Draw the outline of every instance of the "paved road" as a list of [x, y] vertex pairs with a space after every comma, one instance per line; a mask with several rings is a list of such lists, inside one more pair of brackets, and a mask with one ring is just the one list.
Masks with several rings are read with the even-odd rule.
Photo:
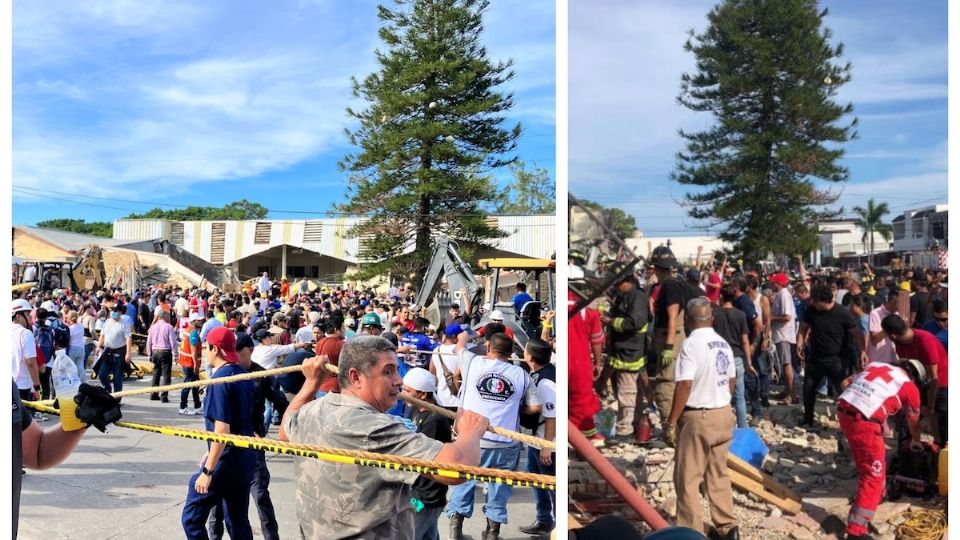
[[[47, 471], [30, 471], [24, 476], [20, 517], [20, 538], [27, 540], [84, 539], [106, 540], [110, 539], [163, 540], [183, 537], [180, 518], [190, 476], [195, 472], [205, 451], [203, 442], [124, 428], [112, 427], [105, 435], [92, 428], [85, 436], [76, 452], [60, 466]], [[270, 491], [276, 508], [281, 538], [296, 538], [297, 525], [295, 510], [295, 460], [300, 458], [270, 454], [267, 460], [271, 475]], [[149, 400], [147, 395], [124, 398], [123, 411], [125, 420], [203, 429], [202, 417], [185, 417], [177, 415], [178, 399], [168, 405]], [[501, 529], [503, 539], [527, 539], [517, 528], [533, 521], [534, 513], [533, 492], [525, 487], [513, 490], [509, 506], [510, 522]], [[479, 540], [484, 526], [482, 511], [482, 486], [478, 486], [474, 517], [465, 524], [465, 536]], [[250, 518], [255, 537], [262, 537], [255, 508], [251, 502]], [[127, 379], [124, 389], [148, 386], [150, 382]], [[447, 538], [447, 519], [440, 517], [441, 538]], [[52, 415], [42, 426], [52, 426], [57, 420]]]

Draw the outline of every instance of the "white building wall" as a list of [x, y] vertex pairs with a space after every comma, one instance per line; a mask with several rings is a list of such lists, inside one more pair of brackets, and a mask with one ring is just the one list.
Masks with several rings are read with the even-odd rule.
[[640, 237], [634, 236], [624, 241], [638, 256], [647, 257], [652, 250], [659, 246], [666, 246], [669, 240], [671, 249], [680, 264], [689, 264], [695, 262], [697, 253], [697, 246], [703, 246], [701, 262], [706, 262], [714, 251], [732, 249], [733, 245], [712, 236], [689, 236], [667, 237]]

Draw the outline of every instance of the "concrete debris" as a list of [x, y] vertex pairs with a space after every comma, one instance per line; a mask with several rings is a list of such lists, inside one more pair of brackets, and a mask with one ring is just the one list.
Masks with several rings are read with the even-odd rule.
[[[782, 511], [752, 494], [733, 490], [735, 511], [740, 521], [740, 537], [746, 540], [835, 540], [846, 537], [844, 532], [851, 499], [857, 491], [857, 472], [836, 418], [835, 405], [822, 399], [818, 404], [817, 419], [821, 429], [809, 432], [798, 426], [802, 416], [802, 405], [776, 405], [766, 410], [755, 431], [767, 444], [770, 450], [762, 468], [769, 476], [803, 496], [803, 507], [799, 514], [785, 517]], [[677, 501], [673, 483], [674, 451], [657, 438], [660, 429], [654, 429], [654, 440], [646, 444], [627, 443], [602, 448], [601, 452], [635, 485], [640, 492], [669, 522], [674, 523], [677, 509]], [[936, 508], [943, 505], [943, 498], [935, 497], [929, 502], [906, 498], [897, 502], [885, 502], [878, 508], [874, 522], [877, 538], [894, 539], [897, 525], [903, 522], [903, 513], [913, 507]], [[576, 484], [591, 485], [603, 481], [595, 471], [583, 462], [571, 458], [570, 491], [573, 497], [588, 490], [578, 490]], [[709, 503], [703, 500], [705, 524], [710, 524]], [[606, 407], [615, 409], [616, 403], [606, 402]], [[622, 512], [628, 515], [633, 513], [624, 505]], [[888, 438], [888, 446], [892, 452], [893, 444]]]

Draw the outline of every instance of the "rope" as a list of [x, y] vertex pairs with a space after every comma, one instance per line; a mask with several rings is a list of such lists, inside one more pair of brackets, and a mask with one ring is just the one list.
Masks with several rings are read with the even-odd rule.
[[[241, 374], [237, 375], [168, 385], [135, 389], [112, 393], [111, 395], [118, 398], [137, 395], [152, 394], [201, 387], [214, 384], [222, 384], [255, 379], [282, 374], [302, 371], [302, 366], [297, 365]], [[556, 445], [551, 441], [493, 426], [487, 429], [492, 433], [506, 437], [521, 443], [538, 447], [555, 449]], [[401, 393], [398, 397], [416, 406], [425, 408], [452, 419], [456, 416], [453, 412]], [[339, 373], [337, 366], [326, 364], [328, 370], [335, 374]], [[54, 400], [46, 400], [35, 403], [46, 405], [52, 405]]]
[[[389, 469], [422, 474], [508, 485], [516, 487], [530, 487], [555, 490], [556, 482], [554, 477], [543, 475], [438, 462], [401, 456], [287, 442], [245, 436], [221, 434], [204, 431], [124, 421], [117, 421], [116, 426], [167, 435], [219, 443], [257, 451], [271, 452], [331, 462]], [[59, 410], [36, 402], [24, 401], [24, 405], [30, 409], [59, 415]]]
[[935, 510], [915, 509], [900, 514], [906, 516], [906, 520], [897, 528], [897, 537], [902, 540], [939, 540], [946, 535], [947, 527], [947, 521], [945, 513], [939, 510]]

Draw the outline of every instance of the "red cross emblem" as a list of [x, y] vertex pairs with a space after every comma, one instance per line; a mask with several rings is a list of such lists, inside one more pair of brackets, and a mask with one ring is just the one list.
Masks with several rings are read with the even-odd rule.
[[890, 374], [892, 369], [888, 366], [871, 366], [866, 372], [865, 379], [868, 381], [873, 381], [879, 378], [888, 383], [893, 381], [893, 378]]

